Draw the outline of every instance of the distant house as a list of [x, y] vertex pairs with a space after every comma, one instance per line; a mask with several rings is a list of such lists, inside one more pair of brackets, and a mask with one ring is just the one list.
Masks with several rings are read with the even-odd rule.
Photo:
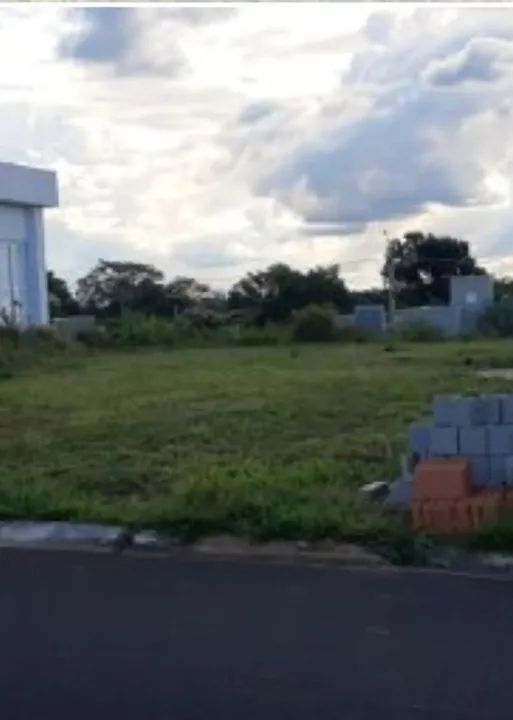
[[44, 207], [55, 207], [58, 203], [57, 180], [53, 172], [0, 162], [0, 323], [13, 322], [20, 325], [43, 325], [48, 323], [48, 300], [44, 242], [43, 211]]
[[[450, 277], [450, 301], [448, 305], [415, 306], [396, 310], [393, 315], [393, 327], [397, 329], [415, 325], [429, 325], [435, 327], [444, 335], [453, 336], [469, 334], [476, 329], [480, 315], [494, 302], [494, 278], [486, 274], [479, 275], [455, 276]], [[355, 325], [364, 329], [378, 333], [384, 332], [387, 328], [385, 309], [382, 304], [356, 305], [353, 314], [335, 315], [335, 325], [341, 329]]]

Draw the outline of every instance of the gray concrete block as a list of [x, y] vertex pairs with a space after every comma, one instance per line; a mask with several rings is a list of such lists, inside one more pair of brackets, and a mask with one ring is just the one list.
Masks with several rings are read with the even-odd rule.
[[507, 465], [506, 460], [507, 455], [490, 455], [489, 460], [490, 472], [489, 487], [495, 488], [499, 488], [506, 484], [507, 478], [507, 474], [506, 469]]
[[511, 455], [497, 455], [489, 457], [490, 467], [490, 478], [489, 487], [498, 488], [506, 486], [513, 487], [513, 454]]
[[457, 425], [457, 403], [459, 399], [459, 396], [438, 395], [434, 397], [433, 404], [433, 410], [434, 422], [437, 427], [452, 427]]
[[486, 455], [488, 452], [488, 428], [484, 427], [462, 427], [458, 429], [459, 435], [459, 454], [470, 456], [475, 455]]
[[498, 488], [506, 486], [513, 487], [513, 454], [509, 455], [501, 455], [489, 456], [490, 472], [490, 476], [489, 487]]
[[430, 456], [446, 456], [457, 455], [459, 450], [458, 445], [458, 429], [455, 427], [436, 427], [431, 429], [430, 436]]
[[499, 425], [497, 426], [488, 426], [487, 430], [488, 432], [489, 451], [491, 455], [504, 455], [513, 454], [513, 425]]
[[405, 455], [401, 457], [401, 479], [407, 480], [411, 481], [414, 468], [416, 464], [416, 456], [411, 454], [409, 455]]
[[478, 398], [482, 409], [482, 414], [483, 424], [488, 425], [499, 425], [502, 421], [502, 400], [503, 396], [498, 394], [482, 395]]
[[506, 458], [506, 482], [509, 487], [513, 487], [513, 456], [509, 454]]
[[487, 487], [490, 483], [490, 463], [489, 456], [485, 455], [473, 455], [469, 457], [471, 465], [471, 481], [473, 486], [477, 488]]
[[434, 400], [433, 409], [435, 425], [439, 427], [466, 427], [483, 425], [485, 421], [485, 417], [486, 403], [483, 403], [479, 397], [475, 396], [471, 397], [453, 396], [435, 396]]
[[468, 427], [485, 425], [485, 414], [486, 404], [477, 396], [475, 397], [463, 397], [458, 400], [457, 404], [456, 415], [457, 425], [460, 427]]
[[408, 447], [409, 453], [418, 455], [420, 460], [421, 459], [428, 457], [430, 445], [430, 435], [431, 427], [428, 425], [420, 423], [415, 423], [410, 425], [408, 433]]
[[501, 423], [508, 424], [513, 424], [513, 395], [509, 394], [510, 395], [503, 395], [501, 399]]
[[398, 510], [406, 510], [411, 506], [413, 495], [413, 483], [403, 479], [398, 479], [390, 484], [390, 492], [384, 503], [386, 507]]

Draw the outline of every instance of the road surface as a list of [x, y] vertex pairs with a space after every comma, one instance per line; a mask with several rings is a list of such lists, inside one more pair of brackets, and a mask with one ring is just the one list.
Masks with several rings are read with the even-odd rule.
[[332, 567], [301, 567], [239, 561], [171, 559], [63, 552], [5, 550], [0, 550], [0, 719], [5, 720], [45, 719], [188, 720], [325, 720], [510, 720], [513, 715], [513, 582], [407, 571], [353, 571]]

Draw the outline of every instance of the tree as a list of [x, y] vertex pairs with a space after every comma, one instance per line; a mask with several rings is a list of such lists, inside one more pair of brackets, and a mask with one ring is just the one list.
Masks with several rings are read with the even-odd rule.
[[494, 288], [495, 300], [499, 302], [505, 299], [513, 298], [513, 278], [507, 277], [504, 277], [495, 279]]
[[396, 293], [399, 304], [408, 305], [418, 305], [448, 303], [450, 292], [450, 276], [481, 274], [485, 271], [477, 265], [476, 261], [470, 254], [468, 243], [449, 236], [435, 236], [431, 234], [425, 235], [420, 232], [409, 232], [404, 235], [403, 239], [396, 239], [391, 241], [388, 248], [382, 273], [388, 283], [389, 266], [392, 264], [397, 291]]
[[341, 311], [349, 310], [351, 305], [350, 295], [344, 283], [339, 276], [337, 265], [316, 268], [305, 273], [295, 270], [284, 264], [274, 264], [265, 270], [248, 274], [233, 286], [229, 293], [228, 302], [230, 309], [245, 312], [248, 317], [259, 325], [268, 322], [283, 322], [288, 321], [294, 311], [310, 304], [325, 305], [332, 305]]
[[284, 264], [275, 264], [265, 270], [249, 273], [234, 285], [228, 294], [228, 304], [230, 309], [242, 311], [246, 313], [249, 319], [254, 321], [258, 324], [262, 324], [268, 321], [282, 321], [288, 318], [292, 311], [291, 306], [297, 306], [293, 299], [294, 291], [297, 287], [300, 274]]
[[164, 286], [162, 285], [163, 273], [151, 265], [141, 263], [100, 260], [96, 266], [84, 277], [78, 281], [77, 299], [82, 307], [105, 315], [119, 314], [126, 310], [146, 312], [152, 312], [160, 306], [165, 304]]
[[352, 302], [353, 306], [359, 305], [376, 304], [386, 304], [386, 294], [383, 289], [375, 288], [368, 288], [370, 289], [354, 290], [350, 292]]
[[47, 271], [47, 282], [50, 311], [50, 315], [52, 318], [78, 314], [79, 310], [79, 304], [73, 296], [65, 280], [56, 276], [53, 271]]
[[323, 305], [328, 304], [332, 305], [341, 312], [346, 312], [350, 310], [352, 303], [351, 296], [344, 282], [339, 276], [339, 267], [336, 263], [324, 267], [320, 266], [308, 271], [305, 276], [304, 283], [304, 305], [311, 304]]
[[168, 304], [173, 314], [180, 314], [190, 309], [208, 305], [209, 301], [214, 299], [216, 295], [209, 285], [200, 282], [192, 278], [179, 276], [165, 286], [165, 292]]

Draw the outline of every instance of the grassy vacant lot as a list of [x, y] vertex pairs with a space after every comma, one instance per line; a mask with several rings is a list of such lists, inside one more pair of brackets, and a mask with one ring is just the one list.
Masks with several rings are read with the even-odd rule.
[[0, 516], [9, 517], [76, 518], [126, 522], [136, 526], [160, 527], [184, 534], [216, 531], [232, 531], [256, 536], [369, 538], [389, 527], [390, 521], [358, 503], [355, 491], [362, 482], [395, 476], [407, 424], [429, 411], [431, 397], [435, 392], [509, 389], [507, 381], [478, 380], [474, 367], [513, 366], [513, 345], [504, 341], [399, 345], [392, 351], [380, 345], [277, 347], [67, 355], [0, 381]]

